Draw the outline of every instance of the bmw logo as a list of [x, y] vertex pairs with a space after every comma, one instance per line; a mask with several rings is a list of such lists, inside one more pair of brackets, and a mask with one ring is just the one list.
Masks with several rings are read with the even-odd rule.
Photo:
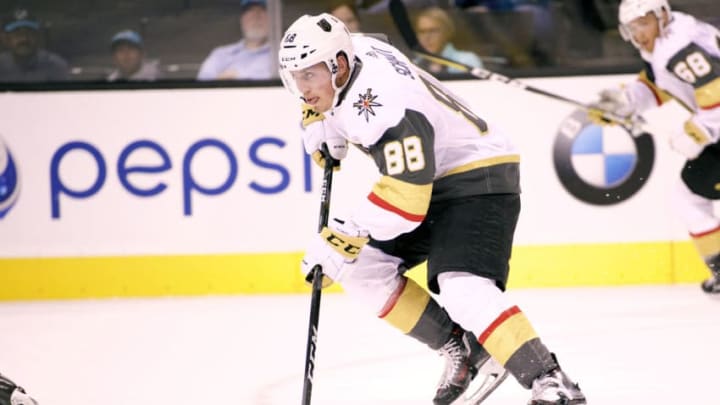
[[18, 198], [20, 186], [16, 165], [9, 150], [0, 137], [0, 219], [4, 218], [5, 216], [16, 202]]
[[561, 124], [555, 141], [553, 154], [555, 170], [564, 188], [577, 199], [593, 205], [610, 205], [624, 201], [640, 190], [647, 181], [653, 167], [655, 151], [652, 136], [648, 133], [634, 135], [620, 126], [602, 126], [592, 123], [584, 110], [578, 109], [565, 119]]

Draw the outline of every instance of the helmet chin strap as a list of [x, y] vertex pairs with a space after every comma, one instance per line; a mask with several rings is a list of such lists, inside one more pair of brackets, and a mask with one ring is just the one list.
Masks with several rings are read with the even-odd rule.
[[659, 36], [661, 37], [665, 37], [667, 32], [667, 28], [668, 26], [672, 21], [673, 17], [671, 12], [667, 10], [664, 10], [667, 17], [667, 21], [664, 21], [664, 18], [660, 18], [659, 27]]
[[345, 87], [346, 87], [349, 81], [350, 80], [345, 80], [345, 82], [341, 86], [337, 86], [335, 80], [336, 76], [334, 76], [332, 82], [332, 86], [334, 90], [333, 100], [332, 101], [330, 110], [333, 110], [338, 104], [340, 95]]
[[340, 96], [351, 80], [350, 79], [354, 70], [355, 66], [355, 61], [352, 62], [348, 61], [348, 73], [344, 82], [339, 86], [336, 85], [337, 74], [332, 75], [331, 83], [334, 90], [333, 98], [330, 110], [332, 111], [339, 103]]

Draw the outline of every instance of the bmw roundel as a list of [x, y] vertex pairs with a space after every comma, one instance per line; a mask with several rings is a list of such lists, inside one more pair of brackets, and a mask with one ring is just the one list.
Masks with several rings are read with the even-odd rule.
[[20, 187], [19, 178], [17, 168], [10, 151], [0, 137], [0, 220], [4, 217], [14, 205], [18, 198]]
[[610, 205], [624, 201], [641, 189], [647, 181], [654, 163], [655, 149], [651, 134], [644, 132], [636, 136], [619, 126], [600, 126], [590, 121], [585, 111], [579, 108], [561, 123], [555, 141], [553, 155], [555, 169], [561, 183], [568, 192], [579, 200], [596, 205]]

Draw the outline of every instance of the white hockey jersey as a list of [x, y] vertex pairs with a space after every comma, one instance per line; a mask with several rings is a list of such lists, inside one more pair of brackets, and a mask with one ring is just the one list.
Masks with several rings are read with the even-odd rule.
[[519, 192], [519, 156], [508, 138], [495, 131], [484, 121], [468, 108], [466, 104], [431, 76], [414, 65], [398, 50], [389, 44], [367, 36], [352, 36], [357, 63], [335, 107], [325, 114], [326, 130], [342, 136], [372, 157], [382, 176], [369, 192], [366, 199], [358, 204], [351, 220], [368, 231], [374, 239], [387, 240], [412, 230], [422, 222], [432, 201], [443, 200], [482, 194]]
[[670, 23], [666, 26], [664, 34], [656, 39], [653, 54], [641, 53], [647, 67], [641, 73], [638, 81], [630, 84], [627, 89], [628, 95], [640, 112], [652, 107], [657, 106], [670, 99], [675, 99], [695, 115], [694, 121], [705, 126], [716, 139], [720, 134], [720, 30], [689, 15], [679, 12], [673, 12]]

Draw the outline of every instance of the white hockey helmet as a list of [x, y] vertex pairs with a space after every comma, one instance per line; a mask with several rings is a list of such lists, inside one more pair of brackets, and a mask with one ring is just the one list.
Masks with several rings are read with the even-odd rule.
[[332, 106], [336, 104], [339, 93], [346, 83], [338, 87], [336, 83], [338, 68], [337, 56], [342, 52], [346, 55], [350, 68], [353, 68], [354, 56], [354, 50], [349, 31], [341, 20], [327, 13], [316, 15], [305, 15], [297, 19], [286, 31], [281, 42], [278, 54], [279, 62], [279, 73], [285, 87], [292, 93], [301, 97], [300, 93], [290, 72], [304, 69], [321, 62], [325, 63], [332, 75], [332, 85], [335, 90], [335, 99]]
[[663, 12], [666, 12], [669, 16], [671, 11], [670, 6], [667, 0], [622, 0], [619, 6], [619, 30], [624, 40], [633, 43], [636, 47], [640, 47], [634, 40], [628, 25], [636, 19], [644, 16], [651, 12], [657, 17], [659, 24], [661, 36], [664, 30], [663, 17]]

